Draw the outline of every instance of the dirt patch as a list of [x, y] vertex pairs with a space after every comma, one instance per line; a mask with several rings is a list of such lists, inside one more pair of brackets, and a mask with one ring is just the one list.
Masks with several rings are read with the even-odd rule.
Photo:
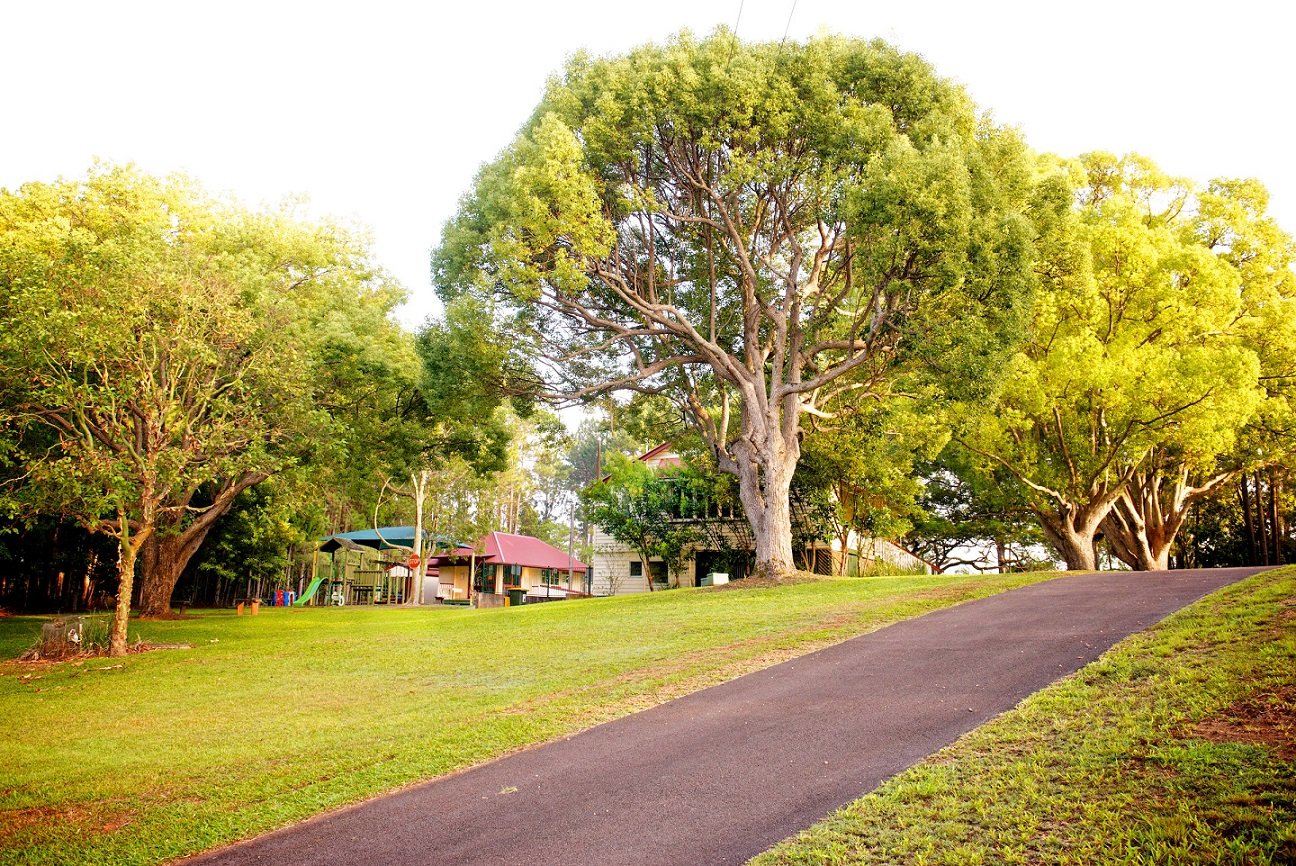
[[55, 825], [70, 824], [83, 825], [89, 817], [89, 811], [80, 807], [61, 808], [40, 806], [10, 810], [0, 810], [0, 843], [25, 832]]
[[110, 804], [93, 805], [74, 805], [60, 808], [44, 806], [7, 810], [0, 810], [0, 850], [3, 850], [3, 843], [19, 835], [33, 832], [39, 834], [42, 830], [76, 828], [80, 834], [106, 834], [116, 832], [132, 824], [139, 815], [135, 810], [122, 811]]
[[[26, 667], [44, 667], [71, 662], [84, 662], [88, 660], [111, 658], [106, 649], [71, 653], [57, 658], [42, 657], [36, 650], [29, 650], [14, 661]], [[138, 642], [127, 646], [128, 655], [168, 649], [191, 649], [195, 645], [186, 643], [160, 643]]]
[[1288, 761], [1296, 760], [1296, 683], [1256, 692], [1226, 708], [1214, 716], [1200, 722], [1188, 731], [1188, 736], [1213, 742], [1236, 742], [1262, 746], [1273, 750], [1280, 759]]

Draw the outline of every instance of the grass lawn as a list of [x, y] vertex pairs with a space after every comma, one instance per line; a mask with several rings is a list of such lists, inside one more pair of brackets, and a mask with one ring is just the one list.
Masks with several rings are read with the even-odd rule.
[[1124, 640], [1095, 663], [1036, 695], [790, 841], [751, 861], [751, 866], [866, 864], [1078, 864], [1235, 864], [1241, 866], [1296, 863], [1296, 568], [1262, 574], [1214, 594], [1171, 617], [1150, 631]]
[[[236, 618], [231, 611], [200, 612], [188, 620], [132, 623], [131, 640], [192, 643], [194, 647], [56, 664], [0, 664], [0, 863], [151, 864], [251, 835], [364, 797], [454, 770], [621, 715], [925, 611], [1052, 577], [1048, 575], [821, 579], [777, 588], [689, 590], [481, 611], [455, 608], [263, 609], [257, 618]], [[39, 618], [0, 618], [0, 646], [13, 656], [29, 645], [39, 629]]]

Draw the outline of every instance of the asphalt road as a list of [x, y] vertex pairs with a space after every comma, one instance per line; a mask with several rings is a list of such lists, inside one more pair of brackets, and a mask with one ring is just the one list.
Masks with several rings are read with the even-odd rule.
[[408, 866], [414, 864], [528, 866], [621, 866], [738, 864], [845, 804], [1048, 684], [1092, 661], [1119, 640], [1152, 625], [1177, 609], [1261, 569], [1227, 569], [1067, 576], [928, 614], [557, 741], [186, 861], [207, 866], [324, 866]]

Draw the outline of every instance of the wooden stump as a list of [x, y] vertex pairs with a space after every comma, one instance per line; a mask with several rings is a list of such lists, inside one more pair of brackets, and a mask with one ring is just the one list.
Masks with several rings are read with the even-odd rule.
[[48, 659], [58, 659], [79, 653], [82, 649], [84, 637], [84, 618], [78, 617], [74, 619], [59, 619], [43, 624], [39, 641], [33, 652], [37, 658]]

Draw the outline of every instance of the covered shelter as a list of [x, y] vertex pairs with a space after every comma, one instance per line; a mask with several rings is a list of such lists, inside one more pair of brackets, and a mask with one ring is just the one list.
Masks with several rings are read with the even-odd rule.
[[[416, 531], [414, 526], [390, 526], [332, 534], [319, 541], [318, 553], [330, 555], [330, 564], [321, 572], [317, 558], [316, 574], [322, 578], [320, 604], [402, 603], [415, 592], [416, 570], [408, 567], [408, 560], [415, 548]], [[424, 549], [454, 548], [459, 546], [458, 542], [423, 530]], [[435, 582], [437, 576], [435, 569], [429, 568], [427, 574]]]

